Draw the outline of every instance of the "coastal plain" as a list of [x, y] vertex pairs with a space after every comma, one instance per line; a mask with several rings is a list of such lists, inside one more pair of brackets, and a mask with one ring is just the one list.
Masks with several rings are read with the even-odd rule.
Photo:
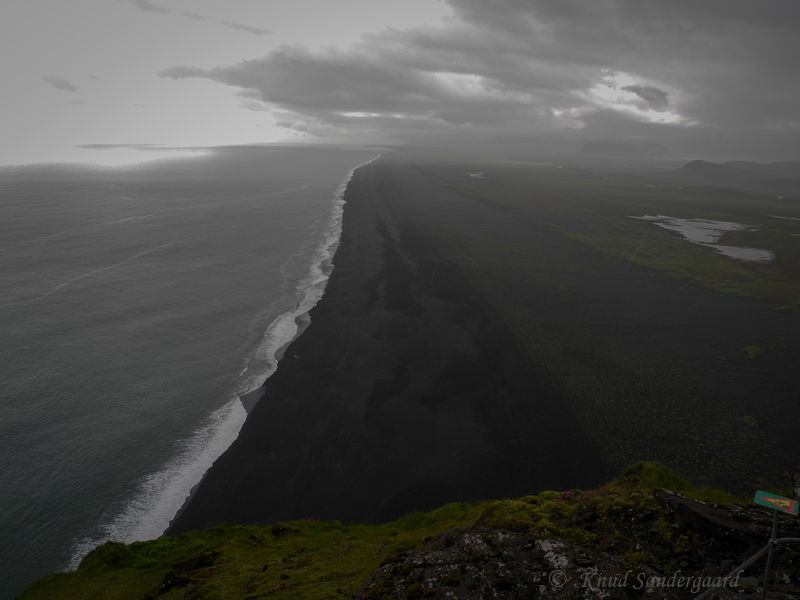
[[[170, 535], [223, 523], [254, 524], [304, 518], [376, 523], [450, 502], [516, 497], [549, 489], [589, 488], [638, 460], [657, 460], [697, 482], [744, 494], [757, 487], [786, 485], [787, 473], [800, 464], [800, 374], [795, 366], [800, 347], [800, 208], [792, 200], [730, 190], [656, 183], [643, 176], [616, 176], [558, 164], [446, 158], [430, 152], [397, 151], [357, 170], [347, 187], [342, 236], [324, 298], [311, 312], [310, 326], [290, 345], [233, 445], [215, 463], [168, 531]], [[776, 258], [768, 264], [739, 262], [637, 218], [646, 215], [725, 220], [754, 226], [722, 237], [719, 243], [767, 248]]]

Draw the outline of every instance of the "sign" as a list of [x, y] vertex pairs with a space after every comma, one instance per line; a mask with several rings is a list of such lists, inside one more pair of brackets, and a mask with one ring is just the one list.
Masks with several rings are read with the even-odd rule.
[[798, 515], [798, 500], [784, 497], [760, 490], [755, 493], [754, 503], [792, 515]]

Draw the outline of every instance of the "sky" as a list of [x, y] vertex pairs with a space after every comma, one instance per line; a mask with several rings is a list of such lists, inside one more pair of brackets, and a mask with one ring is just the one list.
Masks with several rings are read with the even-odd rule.
[[428, 145], [510, 143], [570, 152], [587, 142], [606, 140], [658, 144], [675, 157], [761, 160], [800, 159], [800, 0], [337, 0], [5, 0], [0, 7], [0, 74], [4, 80], [0, 116], [0, 164], [77, 161], [111, 164], [162, 156], [171, 149], [272, 142], [363, 143]]

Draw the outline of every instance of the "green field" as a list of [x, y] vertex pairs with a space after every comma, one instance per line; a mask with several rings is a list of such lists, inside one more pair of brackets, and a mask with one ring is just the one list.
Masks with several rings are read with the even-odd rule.
[[[564, 399], [564, 409], [579, 421], [586, 436], [596, 443], [606, 464], [606, 476], [642, 457], [657, 459], [715, 485], [742, 487], [766, 478], [781, 478], [797, 452], [791, 429], [783, 425], [797, 416], [794, 367], [797, 343], [792, 335], [800, 301], [800, 221], [769, 216], [800, 218], [800, 207], [789, 200], [718, 188], [668, 186], [642, 176], [610, 175], [540, 163], [481, 161], [467, 163], [443, 160], [417, 163], [443, 193], [430, 199], [424, 217], [437, 250], [460, 268], [484, 304], [510, 328], [534, 363], [543, 366]], [[645, 215], [737, 222], [758, 229], [726, 233], [717, 243], [771, 250], [776, 257], [770, 264], [735, 260], [637, 217]], [[483, 171], [482, 179], [468, 176]]]
[[[602, 175], [573, 169], [562, 169], [537, 163], [502, 163], [486, 162], [474, 168], [485, 173], [484, 179], [466, 178], [451, 185], [457, 193], [508, 209], [603, 253], [724, 293], [771, 302], [779, 310], [797, 310], [800, 306], [800, 221], [776, 218], [770, 215], [800, 218], [800, 205], [766, 196], [708, 187], [685, 187], [652, 184], [644, 177]], [[719, 240], [720, 244], [768, 249], [776, 255], [772, 263], [747, 262], [723, 256], [711, 248], [685, 241], [679, 234], [662, 229], [648, 222], [629, 218], [646, 215], [669, 215], [684, 219], [708, 219], [741, 223], [756, 227], [756, 231], [730, 232]]]

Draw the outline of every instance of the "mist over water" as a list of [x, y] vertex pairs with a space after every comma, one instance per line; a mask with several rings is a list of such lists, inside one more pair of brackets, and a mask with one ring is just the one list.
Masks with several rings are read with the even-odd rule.
[[0, 460], [3, 484], [0, 488], [0, 597], [13, 596], [35, 578], [77, 562], [95, 543], [110, 539], [134, 540], [158, 535], [197, 478], [235, 436], [246, 414], [237, 396], [260, 384], [274, 366], [274, 343], [288, 333], [276, 317], [288, 312], [294, 318], [322, 287], [325, 264], [335, 242], [337, 190], [350, 169], [378, 154], [373, 150], [265, 148], [224, 148], [211, 156], [116, 169], [46, 167], [0, 170], [0, 208], [7, 217], [0, 221], [0, 379], [4, 384], [0, 405], [0, 436], [5, 444]]

